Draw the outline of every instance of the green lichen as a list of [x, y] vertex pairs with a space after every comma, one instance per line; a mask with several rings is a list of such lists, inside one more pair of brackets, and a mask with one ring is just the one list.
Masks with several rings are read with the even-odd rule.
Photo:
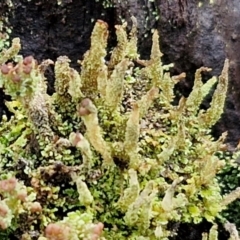
[[[12, 114], [10, 120], [4, 116], [0, 128], [0, 165], [2, 174], [14, 168], [17, 175], [32, 189], [43, 209], [35, 216], [30, 216], [35, 220], [27, 227], [20, 221], [17, 228], [27, 240], [33, 230], [37, 232], [39, 239], [54, 239], [55, 234], [62, 240], [89, 239], [168, 239], [172, 230], [168, 223], [172, 222], [191, 223], [198, 223], [205, 219], [213, 223], [227, 204], [238, 198], [239, 193], [238, 189], [225, 196], [221, 196], [221, 189], [216, 177], [217, 172], [223, 167], [225, 160], [218, 160], [217, 153], [222, 152], [225, 133], [216, 141], [210, 136], [210, 129], [219, 119], [223, 111], [228, 81], [228, 60], [225, 61], [222, 73], [219, 78], [212, 78], [206, 83], [202, 83], [201, 72], [211, 70], [203, 67], [196, 72], [193, 90], [187, 99], [182, 97], [177, 105], [174, 105], [174, 86], [186, 75], [170, 76], [169, 69], [172, 65], [163, 65], [161, 60], [162, 54], [159, 48], [159, 33], [154, 30], [151, 55], [149, 60], [140, 60], [137, 52], [136, 19], [132, 18], [133, 28], [128, 37], [125, 24], [116, 26], [118, 44], [113, 50], [109, 62], [105, 61], [108, 32], [108, 27], [105, 22], [97, 20], [91, 38], [91, 47], [82, 60], [80, 74], [69, 66], [70, 60], [65, 56], [59, 57], [55, 63], [49, 60], [38, 65], [32, 57], [18, 58], [15, 63], [1, 65], [0, 82], [5, 92], [13, 98], [7, 105]], [[44, 71], [49, 64], [54, 64], [55, 72], [55, 93], [51, 96], [47, 95]], [[200, 110], [200, 104], [216, 82], [217, 86], [208, 110]], [[3, 60], [7, 52], [15, 55], [15, 39], [11, 48], [0, 53]], [[209, 234], [209, 239], [215, 239], [215, 226]], [[19, 162], [25, 162], [24, 166], [18, 169]], [[208, 239], [208, 235], [204, 234], [204, 239]]]

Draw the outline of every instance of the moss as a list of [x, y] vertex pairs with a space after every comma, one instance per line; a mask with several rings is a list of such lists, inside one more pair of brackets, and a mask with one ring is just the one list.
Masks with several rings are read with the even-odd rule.
[[[174, 85], [186, 75], [170, 76], [169, 71], [172, 65], [163, 65], [161, 61], [162, 54], [159, 48], [159, 39], [158, 32], [154, 31], [151, 55], [149, 60], [140, 60], [137, 52], [136, 19], [132, 18], [134, 27], [128, 36], [126, 32], [126, 24], [116, 26], [118, 43], [113, 51], [109, 62], [105, 61], [108, 32], [108, 26], [105, 22], [97, 20], [91, 38], [91, 47], [82, 60], [80, 73], [69, 67], [69, 59], [65, 56], [59, 57], [55, 63], [49, 60], [45, 61], [39, 65], [32, 57], [18, 57], [14, 63], [2, 64], [0, 73], [1, 85], [12, 98], [8, 105], [13, 114], [9, 120], [5, 117], [0, 126], [0, 153], [2, 174], [11, 170], [21, 180], [36, 194], [36, 198], [42, 207], [40, 212], [26, 214], [32, 219], [27, 226], [20, 220], [16, 228], [28, 239], [33, 228], [39, 239], [52, 239], [55, 234], [61, 239], [166, 239], [172, 234], [168, 222], [198, 223], [205, 219], [213, 223], [229, 201], [234, 199], [234, 191], [223, 197], [216, 176], [217, 172], [223, 167], [225, 160], [219, 160], [216, 153], [221, 152], [224, 146], [225, 133], [216, 142], [209, 133], [212, 126], [218, 121], [223, 111], [228, 81], [228, 60], [225, 61], [222, 73], [218, 79], [214, 78], [203, 84], [201, 78], [201, 71], [211, 71], [204, 67], [196, 71], [194, 89], [187, 99], [182, 97], [177, 105], [173, 105], [174, 95]], [[55, 85], [56, 92], [51, 96], [47, 95], [44, 71], [49, 64], [54, 64], [56, 80]], [[210, 108], [205, 111], [200, 109], [201, 102], [216, 82], [218, 82]], [[1, 53], [1, 60], [17, 54], [20, 45], [14, 40], [11, 48]], [[25, 162], [24, 167], [18, 168], [18, 162]], [[215, 227], [209, 235], [215, 236]]]
[[[227, 195], [231, 192], [232, 192], [239, 187], [239, 165], [238, 161], [239, 157], [239, 152], [237, 151], [233, 151], [235, 152], [225, 152], [221, 154], [219, 152], [219, 157], [221, 158], [225, 158], [226, 160], [226, 164], [223, 169], [219, 172], [218, 177], [219, 182], [221, 189], [223, 195]], [[227, 207], [222, 213], [223, 216], [231, 222], [235, 224], [238, 230], [240, 229], [240, 224], [238, 211], [239, 205], [239, 200], [238, 200], [231, 202]]]

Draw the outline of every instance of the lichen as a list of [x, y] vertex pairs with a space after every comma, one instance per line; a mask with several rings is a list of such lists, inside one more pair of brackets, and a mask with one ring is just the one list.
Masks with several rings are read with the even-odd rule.
[[[236, 199], [240, 193], [238, 189], [223, 197], [215, 174], [223, 167], [225, 160], [218, 160], [218, 155], [224, 148], [225, 133], [216, 141], [210, 135], [210, 128], [219, 120], [224, 109], [228, 80], [228, 60], [225, 61], [222, 73], [219, 78], [215, 77], [203, 84], [200, 73], [211, 69], [203, 67], [196, 71], [193, 90], [187, 99], [183, 97], [175, 105], [174, 86], [185, 77], [185, 73], [175, 76], [170, 75], [169, 70], [173, 65], [163, 65], [161, 58], [163, 54], [159, 47], [159, 34], [154, 30], [151, 55], [149, 60], [140, 60], [137, 51], [136, 19], [132, 17], [133, 27], [129, 37], [126, 31], [126, 24], [116, 26], [118, 45], [113, 49], [109, 63], [105, 59], [107, 52], [108, 24], [100, 20], [96, 22], [91, 38], [91, 46], [81, 62], [81, 73], [69, 67], [70, 60], [65, 56], [59, 57], [55, 63], [49, 60], [45, 61], [40, 65], [30, 56], [24, 58], [20, 56], [12, 63], [6, 63], [6, 56], [11, 57], [18, 53], [14, 49], [19, 40], [14, 40], [11, 49], [2, 51], [0, 59], [3, 59], [0, 75], [1, 88], [13, 98], [6, 104], [13, 115], [9, 119], [4, 115], [0, 128], [0, 159], [1, 174], [11, 171], [31, 189], [42, 208], [36, 215], [26, 214], [33, 221], [26, 224], [19, 220], [16, 227], [24, 239], [28, 239], [34, 229], [40, 239], [71, 239], [168, 239], [172, 230], [168, 223], [174, 222], [187, 223], [198, 223], [205, 219], [213, 223], [227, 204]], [[55, 65], [55, 93], [51, 96], [47, 94], [44, 71], [50, 63]], [[217, 82], [217, 86], [209, 109], [201, 110], [199, 105]], [[215, 224], [209, 235], [209, 239], [216, 239]]]

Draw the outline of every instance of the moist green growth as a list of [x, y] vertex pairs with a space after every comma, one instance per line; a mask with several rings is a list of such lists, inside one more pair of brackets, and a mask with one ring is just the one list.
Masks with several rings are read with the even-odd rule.
[[[0, 205], [6, 206], [15, 217], [13, 234], [23, 239], [30, 239], [34, 233], [39, 240], [48, 239], [70, 240], [81, 239], [166, 239], [174, 233], [167, 223], [173, 222], [190, 223], [198, 223], [205, 219], [213, 223], [223, 209], [240, 194], [238, 189], [222, 197], [216, 175], [226, 161], [219, 160], [216, 154], [224, 149], [225, 132], [216, 142], [210, 135], [210, 129], [219, 119], [223, 111], [228, 82], [228, 60], [225, 61], [222, 73], [218, 78], [214, 77], [203, 84], [200, 73], [212, 70], [204, 66], [196, 71], [193, 89], [188, 98], [182, 97], [177, 105], [173, 105], [175, 84], [185, 77], [185, 73], [170, 77], [169, 69], [172, 65], [163, 65], [161, 61], [162, 54], [159, 48], [159, 36], [157, 30], [153, 34], [150, 60], [140, 60], [137, 50], [137, 26], [136, 19], [132, 17], [133, 23], [131, 32], [127, 35], [126, 24], [116, 26], [117, 45], [112, 51], [109, 61], [106, 60], [107, 51], [108, 25], [99, 19], [96, 23], [91, 38], [91, 46], [80, 63], [81, 67], [80, 73], [69, 66], [70, 60], [65, 56], [59, 57], [56, 62], [46, 60], [40, 64], [32, 57], [15, 56], [20, 48], [20, 39], [14, 39], [11, 47], [2, 51], [0, 58], [1, 63], [0, 86], [13, 99], [6, 103], [12, 115], [9, 119], [4, 115], [0, 127], [0, 156], [1, 178], [5, 181], [6, 173], [26, 185], [26, 199], [28, 195], [33, 196], [31, 208], [22, 207], [20, 212], [1, 200]], [[51, 96], [47, 94], [47, 88], [44, 71], [50, 64], [55, 66], [55, 93]], [[217, 86], [209, 109], [201, 110], [199, 106], [209, 91], [217, 82]], [[7, 234], [6, 229], [11, 228], [12, 220], [0, 214], [0, 225], [2, 232]], [[215, 224], [210, 232], [210, 236], [217, 236]], [[26, 201], [22, 199], [18, 204], [24, 207]], [[14, 58], [16, 62], [6, 62]], [[208, 235], [204, 234], [204, 239], [208, 239]]]

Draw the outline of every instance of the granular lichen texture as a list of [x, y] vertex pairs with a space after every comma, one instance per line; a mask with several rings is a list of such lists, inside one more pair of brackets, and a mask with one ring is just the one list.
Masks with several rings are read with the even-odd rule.
[[[219, 77], [213, 77], [204, 84], [201, 78], [203, 72], [212, 70], [204, 66], [196, 71], [193, 89], [188, 98], [181, 97], [176, 105], [174, 85], [186, 77], [185, 73], [171, 77], [169, 70], [173, 64], [163, 65], [161, 61], [162, 54], [159, 47], [159, 34], [156, 30], [153, 34], [151, 55], [149, 60], [141, 60], [137, 51], [137, 20], [133, 18], [132, 31], [127, 34], [127, 23], [116, 26], [117, 44], [110, 54], [107, 53], [108, 24], [98, 19], [92, 32], [90, 49], [79, 62], [82, 70], [78, 72], [69, 66], [70, 61], [67, 56], [60, 56], [56, 62], [46, 60], [40, 64], [31, 56], [24, 57], [17, 54], [21, 47], [19, 39], [14, 39], [11, 48], [2, 50], [0, 57], [1, 62], [0, 85], [11, 98], [6, 104], [11, 113], [11, 117], [4, 116], [0, 125], [0, 189], [1, 193], [0, 210], [0, 234], [7, 239], [12, 236], [22, 239], [54, 240], [101, 239], [123, 239], [138, 240], [167, 239], [177, 233], [169, 223], [198, 223], [205, 219], [213, 223], [223, 209], [239, 196], [239, 188], [225, 196], [221, 195], [216, 176], [226, 161], [218, 159], [217, 153], [224, 150], [225, 133], [216, 141], [210, 135], [211, 127], [219, 120], [223, 111], [228, 83], [228, 60], [225, 61], [222, 73]], [[48, 95], [44, 71], [49, 65], [53, 65], [55, 73], [55, 94]], [[200, 105], [210, 90], [216, 86], [210, 106], [207, 110], [201, 110]], [[4, 191], [3, 181], [15, 183], [11, 195]], [[213, 225], [211, 237], [217, 234], [216, 226]], [[206, 232], [204, 240], [209, 236]]]

